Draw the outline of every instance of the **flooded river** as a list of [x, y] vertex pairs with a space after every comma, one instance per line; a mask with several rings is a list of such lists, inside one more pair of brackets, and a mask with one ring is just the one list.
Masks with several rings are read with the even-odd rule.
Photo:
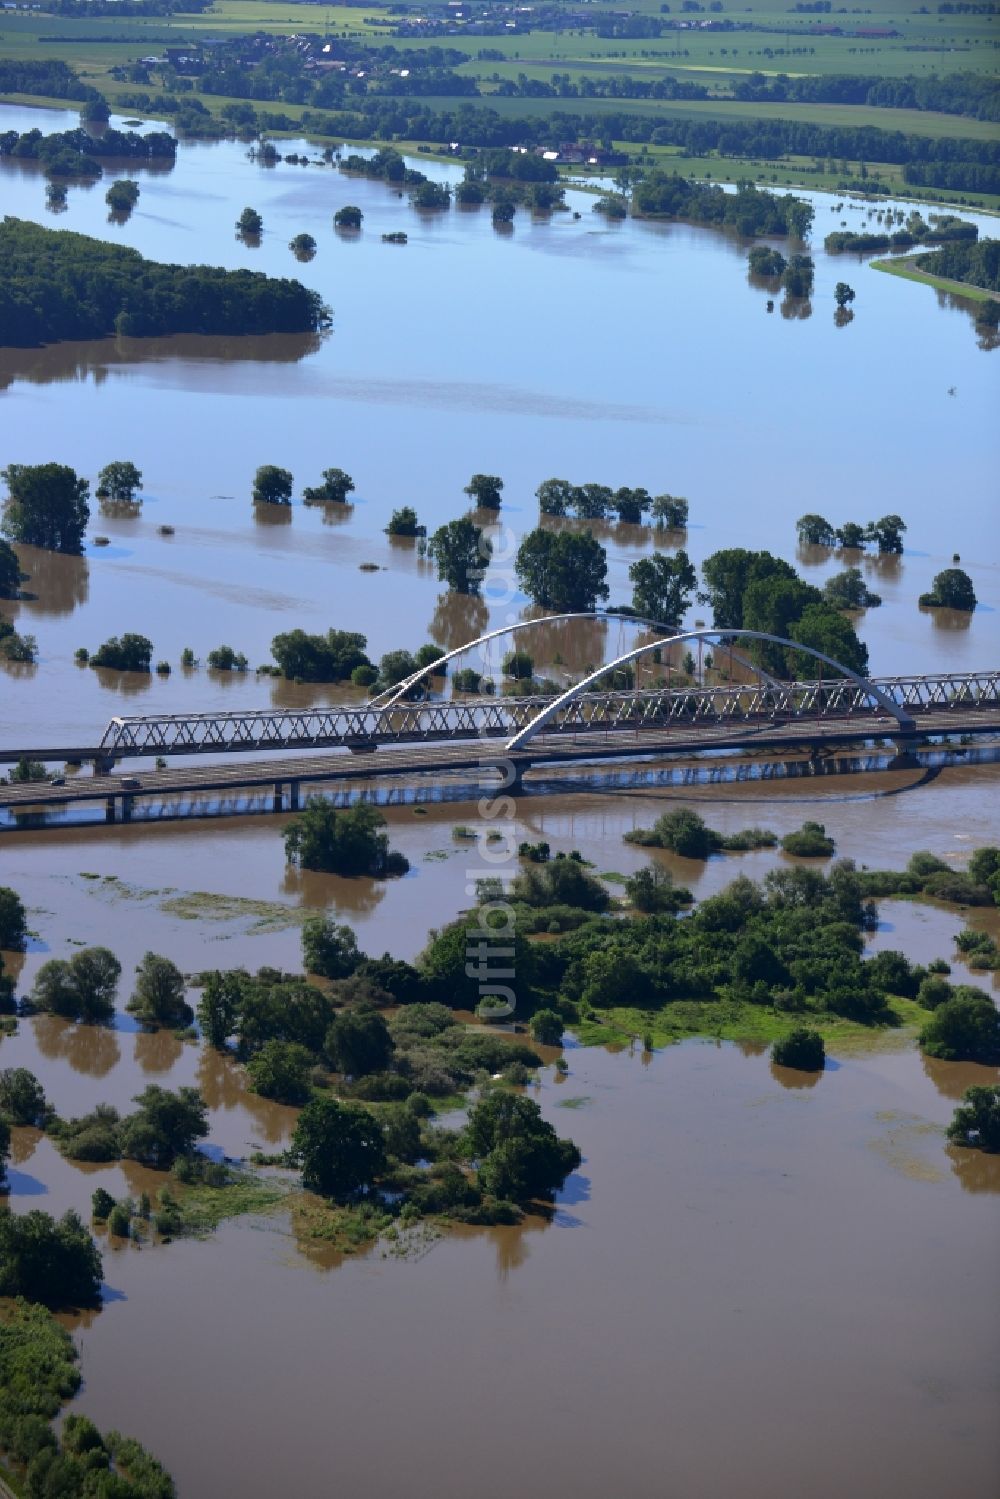
[[[536, 523], [535, 486], [550, 474], [688, 495], [693, 559], [726, 545], [763, 546], [794, 559], [794, 519], [806, 510], [862, 521], [896, 510], [910, 523], [904, 558], [863, 564], [885, 603], [860, 625], [876, 673], [975, 669], [1000, 661], [1000, 562], [994, 417], [997, 356], [979, 348], [969, 313], [916, 286], [821, 253], [810, 318], [768, 317], [736, 243], [693, 227], [598, 223], [584, 194], [570, 195], [576, 211], [495, 234], [486, 212], [420, 216], [390, 190], [318, 167], [257, 168], [238, 144], [182, 145], [174, 172], [138, 175], [143, 196], [127, 225], [108, 225], [103, 187], [71, 189], [67, 214], [46, 216], [41, 177], [20, 165], [0, 163], [2, 211], [130, 243], [155, 258], [254, 266], [315, 285], [334, 308], [334, 333], [321, 339], [115, 341], [0, 353], [2, 462], [64, 461], [93, 477], [107, 460], [132, 457], [147, 477], [141, 514], [92, 518], [111, 544], [70, 560], [23, 549], [33, 597], [13, 609], [41, 647], [38, 667], [0, 673], [0, 743], [90, 741], [113, 713], [291, 705], [343, 699], [346, 690], [176, 670], [181, 649], [231, 644], [258, 663], [279, 629], [347, 627], [367, 633], [371, 654], [431, 638], [449, 647], [527, 607], [502, 595], [503, 552]], [[412, 1257], [321, 1258], [297, 1242], [287, 1213], [229, 1223], [208, 1241], [105, 1251], [105, 1307], [75, 1324], [85, 1382], [76, 1408], [142, 1439], [175, 1474], [181, 1499], [356, 1491], [445, 1499], [500, 1495], [724, 1499], [804, 1493], [830, 1499], [995, 1491], [999, 1477], [1000, 1309], [995, 1295], [1000, 1159], [946, 1149], [942, 1130], [968, 1084], [998, 1080], [998, 1070], [930, 1062], [908, 1042], [842, 1055], [818, 1079], [775, 1069], [760, 1047], [690, 1042], [654, 1055], [569, 1047], [566, 1080], [547, 1068], [533, 1096], [585, 1154], [549, 1221], [450, 1234]], [[24, 993], [41, 963], [87, 942], [113, 947], [127, 979], [147, 948], [185, 967], [300, 966], [300, 921], [317, 908], [353, 925], [364, 950], [412, 958], [491, 870], [481, 846], [453, 831], [478, 822], [475, 802], [386, 807], [391, 841], [412, 863], [406, 878], [380, 884], [288, 870], [275, 817], [1, 835], [0, 876], [29, 906], [30, 951], [7, 959]], [[977, 843], [1000, 840], [1000, 764], [959, 765], [738, 784], [611, 786], [605, 777], [538, 789], [518, 801], [513, 836], [580, 851], [611, 886], [655, 857], [698, 897], [790, 862], [771, 850], [695, 863], [623, 843], [623, 833], [688, 804], [724, 833], [755, 824], [782, 834], [815, 817], [858, 864], [899, 869], [921, 847], [961, 867]], [[0, 1066], [30, 1066], [64, 1115], [128, 1101], [149, 1082], [198, 1085], [210, 1110], [210, 1148], [236, 1157], [288, 1141], [295, 1111], [247, 1095], [239, 1068], [191, 1042], [140, 1033], [123, 1011], [109, 1030], [27, 1017], [0, 1045]], [[450, 600], [415, 550], [382, 534], [392, 508], [412, 503], [430, 527], [461, 513], [474, 470], [505, 476], [503, 527], [485, 600]], [[34, 1131], [17, 1130], [11, 1173], [13, 1210], [88, 1208], [94, 1186], [139, 1193], [151, 1184], [135, 1166], [76, 1167]], [[291, 467], [301, 488], [334, 464], [356, 476], [357, 504], [344, 513], [253, 514], [249, 480], [263, 461]], [[951, 961], [955, 979], [998, 989], [955, 961], [959, 912], [885, 901], [870, 945]], [[139, 629], [176, 668], [167, 680], [112, 676], [73, 665], [74, 649]], [[933, 618], [915, 600], [958, 551], [983, 603], [971, 620]], [[612, 604], [629, 600], [627, 566], [651, 544], [648, 530], [607, 527]], [[541, 649], [580, 666], [617, 647], [621, 626], [594, 623]], [[76, 116], [2, 108], [0, 128], [65, 128]], [[266, 220], [259, 250], [239, 244], [232, 223], [248, 203]], [[862, 214], [819, 197], [815, 238]], [[352, 201], [366, 214], [360, 237], [337, 237], [331, 214]], [[855, 321], [834, 326], [833, 283], [856, 286]], [[299, 266], [286, 246], [303, 229], [320, 241], [316, 259]], [[818, 582], [843, 561], [819, 552], [796, 560]], [[967, 919], [1000, 937], [1000, 912], [974, 911]]]

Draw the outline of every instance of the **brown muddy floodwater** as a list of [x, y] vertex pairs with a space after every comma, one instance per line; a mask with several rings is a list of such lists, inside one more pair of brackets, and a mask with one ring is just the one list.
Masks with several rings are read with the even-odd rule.
[[[125, 225], [108, 225], [101, 189], [72, 189], [66, 215], [45, 216], [42, 178], [25, 164], [0, 163], [4, 211], [128, 243], [154, 257], [296, 273], [332, 303], [335, 332], [322, 339], [108, 341], [0, 354], [2, 462], [65, 461], [92, 478], [109, 459], [132, 458], [147, 479], [141, 511], [93, 514], [85, 556], [73, 559], [21, 548], [30, 596], [8, 610], [40, 643], [37, 667], [0, 670], [0, 745], [93, 743], [112, 714], [302, 705], [342, 700], [349, 691], [177, 668], [181, 650], [229, 644], [262, 663], [278, 630], [348, 628], [366, 633], [372, 655], [431, 638], [448, 649], [529, 610], [509, 572], [514, 547], [536, 523], [535, 486], [551, 474], [688, 495], [692, 522], [683, 541], [696, 563], [721, 546], [762, 546], [791, 558], [814, 583], [856, 560], [886, 602], [859, 622], [876, 673], [988, 668], [1000, 662], [1000, 538], [996, 502], [995, 355], [979, 346], [967, 307], [821, 252], [834, 205], [817, 196], [816, 289], [808, 317], [768, 317], [737, 242], [683, 225], [597, 224], [583, 194], [568, 213], [496, 236], [485, 213], [416, 214], [390, 190], [318, 167], [261, 169], [232, 143], [182, 146], [173, 172], [140, 174], [140, 205]], [[105, 1251], [105, 1306], [75, 1324], [85, 1382], [75, 1407], [141, 1438], [175, 1474], [181, 1499], [331, 1494], [652, 1499], [921, 1499], [999, 1489], [1000, 1159], [946, 1149], [943, 1129], [965, 1088], [999, 1071], [923, 1061], [910, 1040], [841, 1055], [816, 1079], [772, 1067], [763, 1048], [690, 1042], [654, 1056], [569, 1047], [566, 1079], [547, 1068], [532, 1096], [585, 1153], [552, 1214], [515, 1229], [454, 1232], [403, 1259], [374, 1250], [343, 1262], [297, 1243], [287, 1212], [227, 1224], [208, 1241]], [[185, 968], [300, 966], [300, 922], [315, 909], [352, 924], [364, 949], [412, 958], [526, 839], [581, 852], [610, 885], [656, 858], [701, 899], [743, 872], [756, 879], [789, 861], [771, 850], [695, 863], [623, 843], [623, 834], [677, 805], [694, 805], [720, 830], [824, 821], [843, 857], [897, 869], [920, 847], [962, 866], [977, 843], [1000, 842], [1000, 764], [962, 765], [691, 786], [574, 771], [524, 794], [497, 847], [474, 800], [387, 806], [390, 839], [412, 862], [407, 877], [383, 884], [289, 871], [276, 817], [0, 833], [0, 880], [23, 895], [34, 935], [27, 954], [7, 957], [23, 994], [43, 961], [95, 942], [114, 948], [128, 978], [146, 949], [168, 954]], [[0, 1045], [0, 1066], [30, 1066], [63, 1115], [128, 1101], [149, 1082], [198, 1085], [210, 1110], [209, 1150], [237, 1157], [288, 1141], [295, 1111], [248, 1096], [239, 1067], [191, 1042], [141, 1033], [124, 1013], [106, 1030], [28, 1017]], [[463, 486], [475, 470], [503, 474], [505, 504], [483, 600], [449, 598], [412, 543], [391, 543], [382, 531], [393, 507], [412, 503], [431, 528], [464, 511]], [[13, 1210], [88, 1211], [92, 1190], [152, 1191], [157, 1178], [132, 1166], [75, 1167], [34, 1131], [17, 1130], [11, 1172]], [[966, 920], [1000, 936], [1000, 915], [884, 901], [871, 945], [951, 961], [955, 978], [997, 988], [956, 961], [952, 939]], [[909, 523], [905, 556], [881, 561], [795, 551], [794, 519], [806, 510], [861, 522], [897, 510]], [[354, 507], [252, 513], [250, 476], [265, 461], [291, 467], [299, 489], [336, 464], [356, 477]], [[536, 632], [536, 667], [578, 671], [628, 647], [630, 626], [596, 621]], [[138, 629], [175, 668], [166, 680], [77, 669], [73, 652]], [[958, 551], [982, 602], [971, 619], [921, 613], [916, 598]], [[612, 604], [629, 600], [628, 565], [653, 545], [645, 528], [606, 526]], [[1, 108], [0, 128], [65, 128], [76, 116]], [[261, 210], [267, 231], [257, 251], [234, 240], [232, 222], [247, 202]], [[834, 325], [832, 287], [847, 274], [858, 292], [853, 322]], [[330, 218], [347, 201], [363, 207], [363, 234], [338, 239]], [[297, 266], [286, 245], [302, 229], [320, 241], [315, 261]], [[410, 235], [405, 249], [380, 242], [395, 228]]]
[[[210, 1241], [106, 1252], [104, 1309], [76, 1324], [86, 1380], [77, 1407], [140, 1436], [173, 1470], [183, 1499], [233, 1492], [323, 1494], [337, 1488], [462, 1499], [470, 1492], [707, 1499], [792, 1493], [930, 1499], [963, 1486], [994, 1487], [1000, 1466], [995, 1416], [1000, 1350], [995, 1280], [1000, 1159], [946, 1149], [942, 1130], [967, 1085], [1000, 1079], [999, 1070], [923, 1061], [913, 1046], [843, 1055], [818, 1079], [772, 1067], [763, 1048], [691, 1042], [656, 1055], [571, 1048], [565, 1081], [548, 1068], [534, 1097], [585, 1153], [549, 1221], [535, 1218], [519, 1229], [453, 1233], [404, 1260], [373, 1251], [344, 1262], [297, 1242], [287, 1213], [226, 1224]], [[148, 946], [188, 967], [299, 963], [299, 915], [321, 906], [354, 925], [365, 948], [413, 955], [428, 930], [467, 904], [466, 886], [489, 871], [480, 846], [451, 835], [476, 821], [475, 803], [387, 808], [392, 840], [412, 861], [409, 877], [385, 884], [285, 873], [276, 819], [4, 837], [4, 877], [24, 893], [37, 939], [23, 961], [21, 988], [44, 958], [83, 940], [113, 945], [128, 972]], [[670, 805], [694, 805], [726, 832], [755, 823], [785, 833], [810, 815], [826, 822], [842, 854], [874, 866], [898, 867], [916, 846], [961, 864], [995, 819], [1000, 766], [831, 777], [830, 781], [525, 796], [513, 835], [579, 849], [603, 874], [628, 873], [652, 856], [621, 839]], [[124, 1015], [112, 1031], [26, 1018], [0, 1048], [3, 1064], [31, 1066], [66, 1113], [127, 1100], [149, 1081], [198, 1084], [211, 1110], [210, 1148], [235, 1156], [286, 1142], [295, 1112], [247, 1096], [237, 1067], [192, 1043], [139, 1033]], [[76, 1168], [34, 1132], [18, 1131], [12, 1175], [14, 1209], [86, 1207], [95, 1186], [136, 1193], [156, 1183], [135, 1167]], [[956, 979], [990, 983], [955, 962], [952, 938], [963, 922], [956, 912], [886, 901], [872, 947], [899, 946], [915, 959], [949, 958]], [[656, 854], [701, 897], [742, 871], [758, 878], [785, 860], [769, 851], [696, 863]], [[971, 919], [1000, 934], [996, 912], [975, 912]]]

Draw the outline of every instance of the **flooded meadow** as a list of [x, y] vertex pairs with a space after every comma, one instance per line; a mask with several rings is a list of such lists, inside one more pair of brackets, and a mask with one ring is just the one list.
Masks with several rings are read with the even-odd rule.
[[[858, 623], [876, 674], [986, 669], [1000, 662], [1000, 572], [995, 355], [979, 346], [968, 308], [820, 249], [824, 233], [863, 211], [816, 194], [816, 286], [809, 317], [769, 316], [738, 241], [682, 224], [603, 223], [585, 192], [569, 192], [570, 211], [496, 233], [485, 210], [420, 215], [390, 188], [318, 165], [264, 168], [230, 143], [182, 143], [173, 172], [136, 172], [142, 197], [127, 224], [108, 224], [103, 185], [71, 189], [66, 214], [45, 214], [43, 178], [29, 166], [0, 162], [2, 211], [132, 245], [153, 258], [247, 266], [302, 279], [332, 305], [333, 332], [321, 338], [114, 340], [0, 353], [2, 461], [67, 463], [92, 477], [112, 458], [136, 461], [147, 486], [135, 514], [94, 509], [82, 558], [21, 549], [29, 596], [11, 610], [39, 644], [38, 666], [0, 669], [0, 745], [94, 742], [112, 714], [294, 706], [344, 700], [353, 690], [179, 667], [180, 651], [229, 644], [261, 663], [279, 630], [361, 630], [371, 655], [432, 640], [447, 649], [530, 611], [509, 573], [518, 540], [538, 522], [534, 488], [551, 474], [687, 495], [692, 512], [683, 543], [696, 563], [724, 545], [769, 548], [821, 583], [845, 557], [795, 548], [795, 518], [817, 510], [837, 524], [898, 511], [908, 523], [905, 555], [860, 562], [884, 602]], [[548, 1215], [340, 1256], [303, 1240], [286, 1208], [226, 1222], [208, 1239], [104, 1248], [105, 1300], [101, 1311], [72, 1319], [85, 1384], [73, 1408], [138, 1437], [173, 1472], [181, 1499], [361, 1491], [442, 1499], [511, 1494], [746, 1499], [803, 1491], [819, 1499], [994, 1490], [999, 1475], [1000, 1311], [995, 1294], [1000, 1157], [946, 1147], [944, 1130], [966, 1086], [1000, 1080], [1000, 1069], [924, 1059], [908, 1033], [837, 1050], [822, 1075], [774, 1067], [763, 1044], [691, 1040], [660, 1050], [566, 1046], [567, 1074], [548, 1064], [527, 1092], [585, 1157]], [[413, 959], [491, 872], [475, 799], [385, 805], [390, 842], [411, 861], [406, 877], [382, 882], [297, 871], [284, 863], [281, 816], [0, 833], [0, 881], [22, 894], [32, 934], [26, 954], [3, 954], [22, 995], [45, 959], [103, 943], [121, 959], [123, 1000], [146, 950], [167, 954], [184, 969], [301, 967], [301, 922], [318, 910], [352, 925], [365, 952]], [[921, 848], [962, 869], [975, 846], [1000, 840], [1000, 762], [855, 768], [836, 775], [687, 785], [585, 771], [547, 776], [519, 798], [507, 836], [579, 852], [612, 891], [653, 860], [699, 898], [797, 862], [772, 848], [693, 861], [623, 841], [672, 807], [691, 806], [724, 834], [753, 825], [784, 834], [815, 818], [860, 867], [899, 869]], [[0, 1067], [30, 1067], [64, 1116], [128, 1101], [148, 1083], [198, 1086], [209, 1110], [209, 1152], [237, 1159], [287, 1146], [297, 1111], [254, 1096], [239, 1065], [195, 1041], [144, 1032], [122, 1009], [109, 1028], [25, 1015], [0, 1043]], [[392, 509], [410, 503], [431, 528], [466, 511], [463, 487], [475, 470], [504, 476], [504, 502], [483, 599], [449, 597], [413, 544], [383, 534]], [[38, 1130], [14, 1130], [12, 1209], [89, 1212], [90, 1193], [155, 1191], [156, 1172], [68, 1162]], [[1000, 986], [959, 962], [953, 938], [966, 922], [1000, 937], [1000, 912], [883, 900], [869, 946], [950, 962], [954, 981]], [[252, 507], [250, 479], [262, 462], [290, 467], [299, 490], [335, 464], [356, 478], [352, 507]], [[537, 660], [581, 667], [627, 647], [626, 625], [598, 620], [538, 634]], [[73, 653], [128, 629], [149, 635], [172, 675], [139, 677], [77, 667]], [[958, 552], [982, 602], [964, 619], [918, 609], [917, 597]], [[653, 545], [648, 527], [606, 526], [612, 604], [629, 600], [628, 566]], [[68, 128], [76, 116], [3, 107], [4, 128]], [[259, 249], [238, 242], [232, 225], [247, 203], [265, 217]], [[858, 290], [853, 322], [834, 324], [833, 284], [846, 276]], [[336, 235], [331, 215], [347, 202], [365, 212], [360, 235]], [[297, 264], [287, 241], [304, 230], [320, 242], [315, 260]], [[418, 160], [422, 170], [455, 181], [459, 169]]]

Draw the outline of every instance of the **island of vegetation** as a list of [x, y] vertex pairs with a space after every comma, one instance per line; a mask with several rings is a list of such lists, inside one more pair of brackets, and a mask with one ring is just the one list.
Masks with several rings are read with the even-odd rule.
[[29, 347], [63, 340], [93, 338], [111, 335], [150, 336], [177, 333], [228, 334], [312, 332], [330, 325], [330, 312], [318, 294], [294, 280], [272, 278], [258, 272], [225, 270], [217, 267], [162, 264], [145, 260], [137, 251], [66, 231], [51, 230], [7, 216], [0, 224], [0, 338], [5, 345]]

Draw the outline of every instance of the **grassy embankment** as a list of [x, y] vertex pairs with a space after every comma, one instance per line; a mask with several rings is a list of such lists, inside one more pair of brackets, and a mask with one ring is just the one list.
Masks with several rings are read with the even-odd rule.
[[871, 268], [880, 271], [906, 279], [922, 283], [931, 287], [979, 302], [986, 302], [1000, 300], [1000, 293], [975, 286], [969, 283], [939, 277], [920, 269], [915, 263], [915, 257], [904, 257], [894, 260], [875, 260], [870, 262]]

